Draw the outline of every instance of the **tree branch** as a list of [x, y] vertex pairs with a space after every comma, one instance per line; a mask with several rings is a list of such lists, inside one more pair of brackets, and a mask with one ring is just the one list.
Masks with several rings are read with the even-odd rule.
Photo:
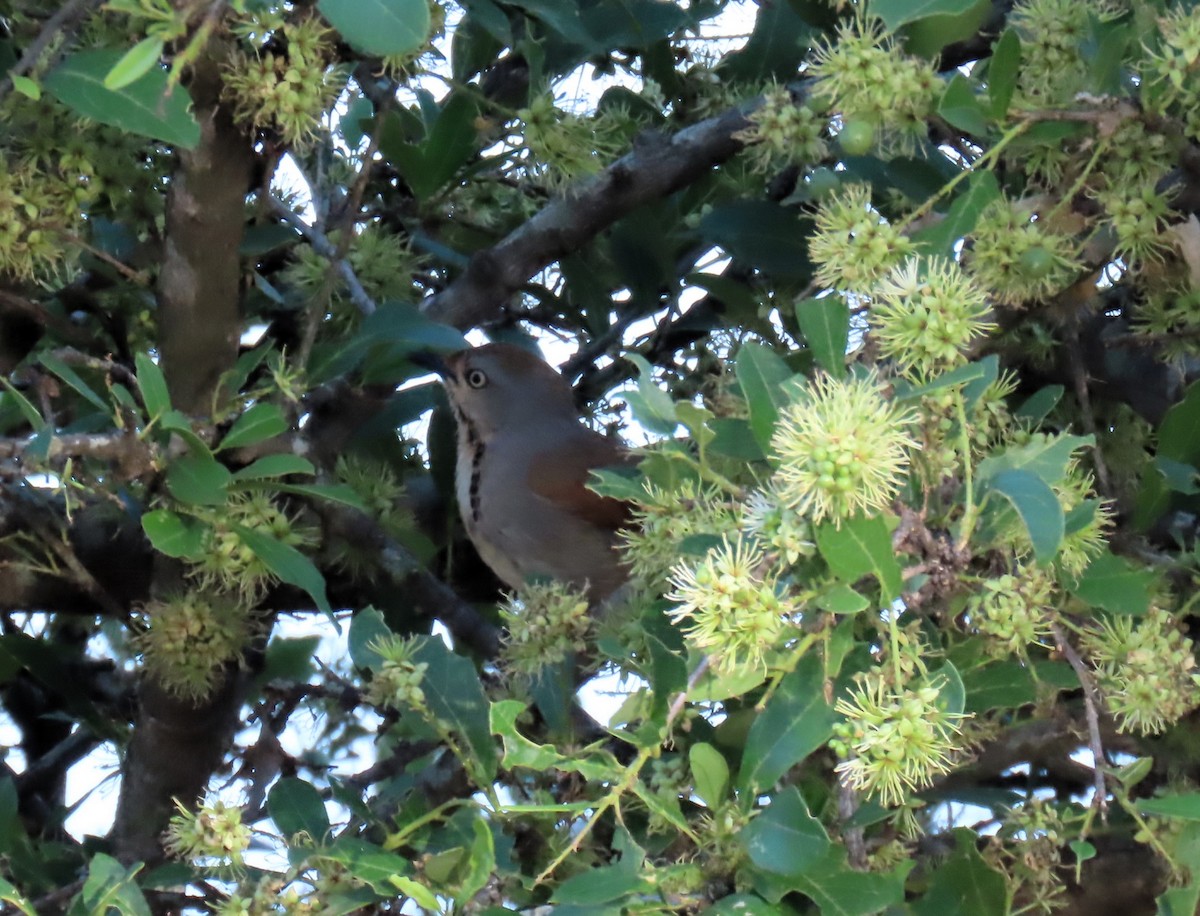
[[490, 248], [474, 253], [465, 272], [445, 289], [427, 301], [423, 309], [430, 318], [464, 329], [497, 319], [509, 298], [540, 270], [578, 248], [641, 205], [663, 197], [695, 181], [744, 147], [733, 135], [750, 125], [743, 110], [731, 109], [685, 129], [670, 137], [654, 134], [642, 138], [633, 151], [611, 165], [590, 182], [566, 196], [554, 199], [531, 219]]

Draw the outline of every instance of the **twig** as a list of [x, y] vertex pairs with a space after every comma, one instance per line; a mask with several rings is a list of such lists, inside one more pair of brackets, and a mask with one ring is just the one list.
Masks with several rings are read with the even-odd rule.
[[313, 507], [326, 519], [330, 534], [377, 553], [378, 567], [392, 589], [409, 596], [416, 609], [425, 616], [438, 619], [447, 627], [456, 643], [467, 647], [484, 658], [495, 658], [499, 653], [502, 631], [476, 611], [474, 607], [460, 598], [452, 589], [436, 577], [402, 546], [389, 537], [379, 524], [362, 512], [346, 507], [325, 505]]
[[128, 367], [121, 363], [108, 359], [92, 356], [73, 347], [60, 347], [52, 351], [52, 355], [64, 363], [69, 365], [87, 368], [110, 374], [118, 378], [129, 386], [136, 396], [138, 391], [136, 376]]
[[689, 185], [738, 152], [744, 143], [734, 136], [748, 126], [746, 108], [730, 109], [669, 136], [647, 135], [628, 153], [570, 194], [551, 200], [541, 211], [496, 244], [473, 255], [465, 272], [424, 304], [424, 310], [431, 318], [462, 329], [497, 319], [507, 300], [538, 272], [579, 247], [640, 206]]
[[1106, 762], [1100, 731], [1098, 708], [1100, 701], [1099, 691], [1086, 664], [1059, 624], [1051, 623], [1051, 630], [1059, 650], [1066, 658], [1073, 669], [1082, 687], [1089, 740], [1088, 744], [1094, 758], [1093, 769], [1093, 784], [1095, 790], [1092, 805], [1103, 814], [1107, 810], [1108, 802], [1104, 767]]
[[370, 316], [378, 307], [367, 293], [349, 265], [344, 258], [337, 258], [337, 249], [324, 233], [315, 227], [310, 225], [278, 198], [270, 196], [271, 209], [274, 214], [300, 232], [318, 254], [330, 260], [332, 268], [336, 270], [347, 285], [349, 298], [362, 314]]
[[849, 864], [854, 868], [866, 870], [868, 864], [863, 827], [845, 827], [858, 809], [859, 801], [854, 789], [842, 779], [838, 779], [837, 788], [837, 800], [838, 818], [842, 825], [842, 835], [846, 844]]
[[43, 496], [26, 486], [13, 502], [18, 514], [42, 541], [45, 547], [57, 557], [66, 568], [68, 579], [96, 602], [105, 613], [118, 620], [126, 620], [130, 611], [111, 594], [79, 560], [66, 534], [61, 528], [61, 521], [49, 513]]
[[14, 84], [13, 76], [24, 76], [36, 65], [43, 52], [60, 32], [73, 28], [77, 20], [82, 19], [92, 8], [100, 5], [101, 0], [70, 0], [48, 19], [39, 34], [26, 48], [22, 56], [0, 81], [0, 103], [4, 100], [12, 89]]
[[[356, 215], [360, 209], [383, 131], [377, 128], [372, 133], [361, 167], [347, 197], [339, 229], [341, 233], [321, 286], [309, 304], [297, 357], [299, 365], [305, 365], [313, 348], [319, 327], [325, 316], [337, 277], [343, 276], [341, 265], [350, 270], [346, 257], [354, 239], [353, 226]], [[386, 110], [386, 105], [376, 112], [377, 123], [381, 123]]]
[[130, 267], [123, 262], [104, 251], [93, 246], [77, 234], [69, 232], [63, 232], [60, 237], [82, 249], [91, 255], [111, 266], [126, 279], [139, 286], [148, 287], [152, 284], [146, 271], [140, 271]]
[[684, 690], [674, 698], [668, 710], [666, 722], [666, 729], [670, 728], [676, 718], [681, 714], [686, 703], [687, 698], [703, 676], [709, 670], [710, 664], [709, 657], [705, 656], [689, 676]]
[[[1085, 369], [1080, 351], [1080, 339], [1077, 319], [1072, 318], [1065, 328], [1067, 360], [1075, 395], [1080, 407], [1081, 416], [1085, 432], [1095, 437], [1097, 432], [1097, 428], [1090, 401], [1090, 397]], [[1098, 443], [1092, 451], [1093, 464], [1100, 488], [1105, 496], [1112, 496], [1111, 479], [1100, 447]]]

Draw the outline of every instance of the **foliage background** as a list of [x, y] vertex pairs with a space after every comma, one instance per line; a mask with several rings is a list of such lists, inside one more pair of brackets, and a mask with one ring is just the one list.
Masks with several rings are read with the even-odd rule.
[[[869, 3], [602, 0], [223, 2], [7, 0], [0, 12], [0, 682], [9, 745], [0, 774], [0, 896], [13, 911], [45, 913], [486, 911], [551, 905], [566, 912], [1195, 912], [1200, 892], [1192, 623], [1200, 395], [1190, 384], [1200, 321], [1197, 161], [1200, 12], [1149, 0], [873, 0]], [[605, 474], [595, 486], [636, 506], [627, 552], [636, 578], [625, 606], [589, 623], [570, 594], [536, 588], [509, 604], [464, 540], [452, 503], [453, 431], [438, 388], [408, 358], [419, 349], [456, 349], [481, 328], [489, 339], [566, 344], [564, 371], [590, 421], [619, 433], [631, 416], [654, 437], [636, 480]], [[120, 754], [120, 790], [106, 837], [68, 834], [66, 780], [101, 745]], [[583, 648], [629, 691], [607, 732], [572, 713], [572, 650]], [[584, 73], [599, 77], [595, 104], [565, 98]], [[425, 444], [406, 435], [432, 409]]]

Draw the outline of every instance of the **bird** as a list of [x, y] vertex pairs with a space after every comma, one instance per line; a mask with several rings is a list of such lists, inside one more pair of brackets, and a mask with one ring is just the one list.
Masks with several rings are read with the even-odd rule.
[[466, 532], [482, 558], [504, 584], [513, 589], [540, 579], [554, 579], [585, 592], [591, 607], [597, 608], [627, 580], [629, 573], [618, 551], [618, 530], [630, 520], [631, 506], [620, 500], [599, 495], [586, 487], [592, 469], [636, 466], [637, 458], [619, 442], [587, 427], [581, 421], [567, 379], [533, 352], [512, 344], [492, 343], [443, 355], [425, 351], [412, 359], [440, 376], [457, 423], [456, 496]]

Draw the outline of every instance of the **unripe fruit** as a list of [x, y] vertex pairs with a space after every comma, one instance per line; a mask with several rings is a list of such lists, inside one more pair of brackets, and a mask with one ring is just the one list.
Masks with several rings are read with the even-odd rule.
[[870, 151], [875, 139], [875, 125], [868, 120], [860, 118], [851, 118], [845, 122], [837, 138], [841, 149], [848, 155], [856, 156], [864, 155]]

